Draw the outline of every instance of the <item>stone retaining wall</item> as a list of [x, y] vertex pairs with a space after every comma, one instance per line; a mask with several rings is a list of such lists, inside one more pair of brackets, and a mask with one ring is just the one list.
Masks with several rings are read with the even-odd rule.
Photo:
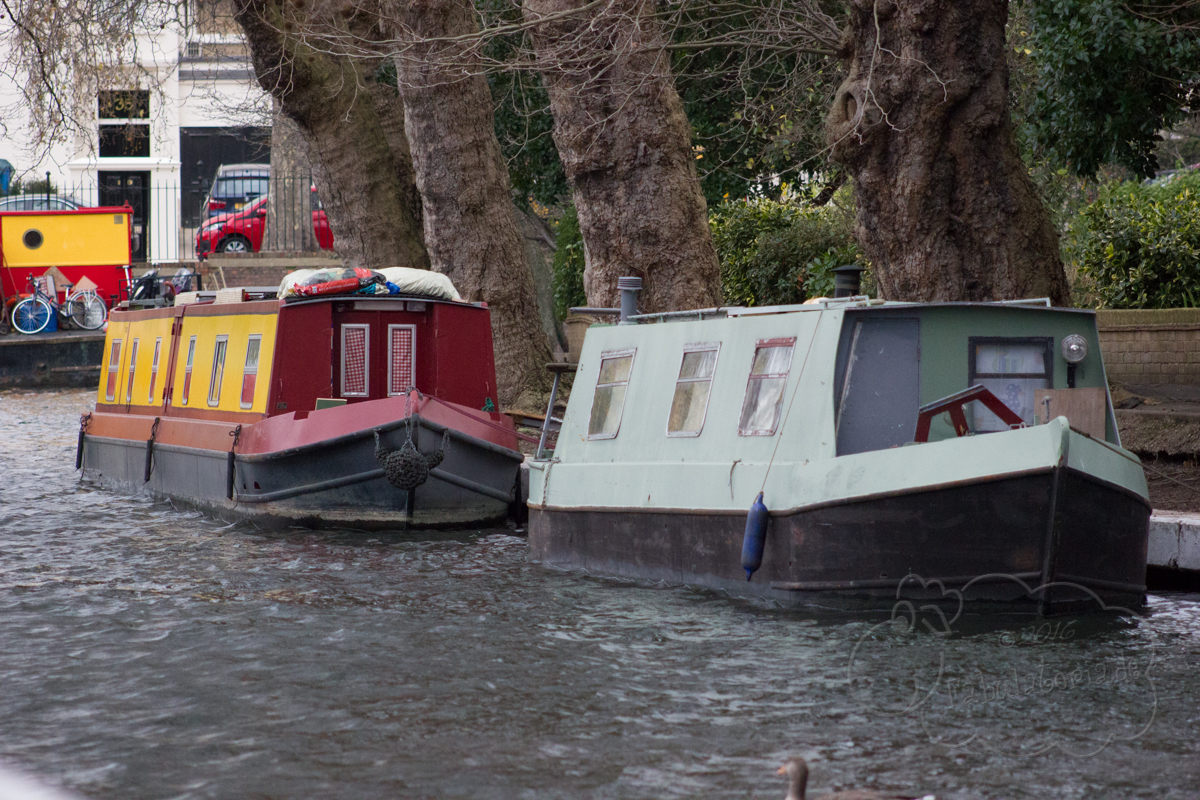
[[213, 254], [198, 265], [205, 289], [221, 288], [221, 274], [226, 286], [277, 286], [289, 272], [300, 269], [313, 268], [326, 268], [340, 266], [342, 262], [332, 253], [305, 253], [262, 252], [250, 254]]
[[13, 334], [0, 338], [0, 390], [11, 388], [82, 387], [95, 389], [98, 382], [103, 355], [105, 336], [102, 332], [72, 331], [29, 335]]
[[1167, 384], [1200, 386], [1200, 309], [1164, 309], [1160, 310], [1101, 310], [1096, 313], [1106, 372], [1110, 381], [1127, 384], [1156, 385]]

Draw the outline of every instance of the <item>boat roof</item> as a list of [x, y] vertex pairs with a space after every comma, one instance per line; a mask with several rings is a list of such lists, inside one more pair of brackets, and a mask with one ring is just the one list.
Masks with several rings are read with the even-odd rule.
[[999, 307], [1020, 308], [1095, 315], [1095, 310], [1052, 306], [1049, 298], [991, 301], [954, 301], [926, 303], [874, 299], [864, 295], [842, 298], [820, 298], [800, 304], [742, 307], [724, 307], [632, 315], [630, 319], [637, 322], [693, 321], [706, 319], [759, 316], [825, 311], [829, 310], [966, 307], [994, 308]]

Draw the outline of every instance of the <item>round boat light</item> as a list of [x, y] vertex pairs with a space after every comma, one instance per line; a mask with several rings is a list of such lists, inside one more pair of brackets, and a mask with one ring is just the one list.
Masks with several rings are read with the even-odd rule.
[[1086, 340], [1080, 334], [1072, 334], [1063, 338], [1061, 345], [1061, 352], [1063, 357], [1069, 364], [1074, 365], [1085, 359], [1088, 353], [1088, 346]]

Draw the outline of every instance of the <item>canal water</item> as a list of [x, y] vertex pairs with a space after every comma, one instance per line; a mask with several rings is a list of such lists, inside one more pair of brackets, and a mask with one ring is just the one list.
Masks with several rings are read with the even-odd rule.
[[502, 529], [445, 534], [257, 529], [247, 524], [229, 525], [170, 504], [108, 493], [85, 483], [72, 471], [79, 413], [89, 408], [92, 392], [0, 392], [0, 762], [91, 798], [780, 798], [785, 790], [774, 769], [790, 754], [810, 760], [813, 796], [837, 787], [921, 790], [946, 798], [1200, 798], [1200, 595], [1154, 595], [1138, 615], [1093, 614], [1048, 620], [931, 612], [903, 601], [874, 613], [792, 609], [684, 588], [646, 587], [551, 571], [525, 562], [525, 540]]

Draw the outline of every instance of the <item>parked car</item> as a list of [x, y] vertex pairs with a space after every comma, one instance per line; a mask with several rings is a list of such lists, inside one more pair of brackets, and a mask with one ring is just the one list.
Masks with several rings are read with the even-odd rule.
[[[231, 253], [258, 252], [261, 248], [267, 214], [267, 197], [263, 196], [252, 202], [239, 212], [220, 215], [204, 223], [196, 234], [196, 253], [214, 252]], [[319, 247], [325, 249], [333, 249], [333, 236], [329, 227], [325, 211], [318, 205], [312, 209], [313, 232]]]
[[15, 211], [53, 211], [76, 210], [82, 207], [78, 202], [71, 198], [62, 196], [31, 193], [0, 198], [0, 212]]
[[1200, 169], [1200, 162], [1180, 169], [1172, 169], [1160, 171], [1152, 178], [1147, 179], [1143, 181], [1143, 185], [1153, 186], [1157, 187], [1166, 185], [1178, 178]]
[[203, 204], [201, 218], [208, 219], [218, 215], [240, 211], [248, 204], [259, 198], [267, 196], [270, 180], [270, 166], [266, 164], [233, 164], [219, 166], [212, 186]]

